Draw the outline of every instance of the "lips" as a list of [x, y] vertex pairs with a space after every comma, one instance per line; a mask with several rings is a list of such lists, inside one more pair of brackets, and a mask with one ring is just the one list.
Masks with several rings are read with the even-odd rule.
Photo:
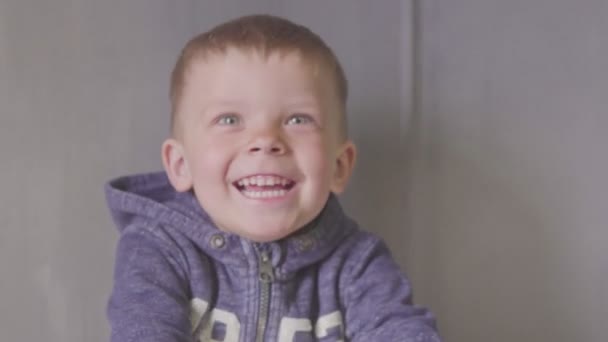
[[258, 199], [260, 198], [267, 199], [283, 197], [295, 186], [296, 182], [288, 178], [276, 175], [252, 175], [236, 180], [233, 184], [245, 197]]

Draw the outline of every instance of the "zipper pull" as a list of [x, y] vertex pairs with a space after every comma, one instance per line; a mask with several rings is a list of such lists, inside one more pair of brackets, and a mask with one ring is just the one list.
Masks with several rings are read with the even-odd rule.
[[261, 282], [265, 283], [269, 283], [274, 281], [274, 274], [272, 265], [269, 254], [267, 251], [264, 250], [259, 253], [259, 278]]

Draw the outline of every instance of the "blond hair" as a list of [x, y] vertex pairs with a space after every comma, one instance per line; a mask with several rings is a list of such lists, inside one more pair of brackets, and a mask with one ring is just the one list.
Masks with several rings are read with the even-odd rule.
[[228, 48], [233, 47], [248, 51], [260, 52], [266, 57], [272, 53], [284, 54], [294, 52], [300, 54], [304, 59], [326, 67], [330, 71], [342, 109], [339, 114], [339, 136], [345, 140], [347, 133], [345, 108], [348, 93], [346, 77], [343, 70], [332, 50], [327, 46], [319, 36], [307, 28], [280, 17], [268, 15], [252, 15], [238, 18], [219, 25], [208, 31], [196, 36], [188, 42], [182, 50], [171, 74], [170, 96], [171, 106], [171, 125], [173, 130], [175, 124], [179, 102], [181, 98], [188, 70], [193, 61], [199, 58], [203, 58], [210, 53], [225, 53]]

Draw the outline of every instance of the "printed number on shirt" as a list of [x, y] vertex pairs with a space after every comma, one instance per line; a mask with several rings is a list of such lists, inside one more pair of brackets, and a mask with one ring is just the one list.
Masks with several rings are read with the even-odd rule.
[[[240, 323], [237, 316], [233, 313], [216, 308], [209, 310], [209, 303], [197, 297], [191, 301], [191, 325], [194, 333], [196, 332], [199, 341], [222, 342], [238, 342], [240, 331]], [[282, 317], [280, 324], [278, 339], [280, 341], [293, 341], [298, 332], [313, 332], [312, 322], [307, 318], [300, 318]], [[314, 335], [318, 338], [322, 338], [327, 336], [330, 330], [338, 328], [343, 336], [344, 330], [342, 316], [338, 310], [334, 312], [321, 316], [317, 321], [314, 328]], [[213, 327], [219, 323], [225, 327], [225, 332], [222, 340], [220, 341], [213, 339]]]

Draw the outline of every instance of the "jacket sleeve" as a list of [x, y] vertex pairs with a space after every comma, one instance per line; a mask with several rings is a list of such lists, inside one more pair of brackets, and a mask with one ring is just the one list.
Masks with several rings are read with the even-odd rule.
[[126, 227], [122, 234], [117, 247], [114, 276], [114, 285], [107, 309], [107, 314], [111, 327], [111, 342], [192, 342], [188, 290], [188, 284], [175, 258], [170, 252], [169, 243], [154, 235], [151, 231], [134, 227]]
[[436, 332], [434, 316], [427, 310], [413, 305], [410, 283], [394, 261], [387, 247], [380, 239], [375, 238], [369, 243], [361, 247], [352, 259], [346, 278], [345, 309], [346, 336], [350, 342], [378, 341], [389, 342], [440, 342], [440, 338]]

